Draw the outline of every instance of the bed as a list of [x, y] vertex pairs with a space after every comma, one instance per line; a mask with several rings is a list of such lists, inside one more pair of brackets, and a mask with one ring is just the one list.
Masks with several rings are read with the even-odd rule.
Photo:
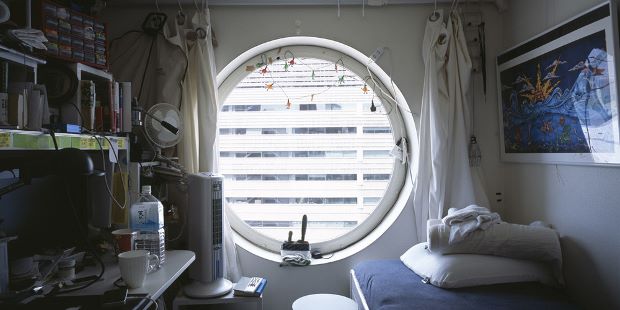
[[358, 304], [360, 310], [444, 309], [466, 310], [471, 309], [525, 309], [529, 310], [540, 309], [548, 310], [561, 309], [580, 309], [575, 304], [571, 303], [566, 295], [560, 290], [537, 283], [519, 283], [501, 284], [454, 289], [444, 289], [423, 283], [421, 278], [408, 268], [399, 260], [377, 260], [359, 263], [350, 271], [351, 281], [351, 296]]

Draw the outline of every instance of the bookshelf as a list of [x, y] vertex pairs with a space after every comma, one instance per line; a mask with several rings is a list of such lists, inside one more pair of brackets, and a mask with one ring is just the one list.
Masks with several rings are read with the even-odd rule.
[[[35, 131], [9, 130], [0, 129], [0, 151], [15, 150], [55, 150], [53, 140], [49, 134]], [[71, 147], [83, 150], [100, 150], [99, 144], [96, 139], [99, 140], [104, 150], [109, 150], [110, 144], [102, 135], [96, 135], [97, 138], [89, 135], [80, 134], [55, 133], [59, 149]], [[106, 136], [112, 143], [117, 142], [118, 150], [128, 151], [128, 138], [124, 137], [110, 136]]]
[[7, 47], [3, 45], [0, 45], [0, 59], [12, 62], [19, 65], [22, 65], [32, 70], [34, 75], [34, 79], [36, 82], [36, 74], [38, 65], [47, 63], [46, 61], [24, 53], [15, 50]]
[[[88, 80], [95, 82], [95, 91], [98, 95], [98, 99], [108, 99], [108, 95], [109, 91], [108, 87], [108, 83], [113, 81], [113, 77], [111, 73], [80, 63], [70, 63], [66, 65], [75, 73], [77, 81]], [[76, 124], [80, 124], [80, 115], [76, 108], [82, 109], [80, 102], [80, 88], [78, 85], [78, 88], [70, 103], [61, 104], [61, 118], [64, 123]]]

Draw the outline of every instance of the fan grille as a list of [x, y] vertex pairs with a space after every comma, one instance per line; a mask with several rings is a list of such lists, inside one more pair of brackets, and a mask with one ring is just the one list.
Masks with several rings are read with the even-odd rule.
[[[183, 125], [180, 113], [177, 108], [172, 105], [165, 103], [159, 103], [152, 106], [148, 111], [145, 116], [144, 126], [147, 137], [152, 143], [161, 148], [167, 148], [176, 145], [182, 137], [183, 131]], [[172, 133], [161, 125], [159, 120], [168, 122], [179, 130], [176, 134]]]

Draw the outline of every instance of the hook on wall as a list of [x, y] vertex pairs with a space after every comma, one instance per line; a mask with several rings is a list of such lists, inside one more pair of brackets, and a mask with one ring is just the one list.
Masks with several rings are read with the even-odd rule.
[[435, 0], [434, 3], [434, 9], [433, 13], [429, 16], [429, 20], [433, 22], [438, 20], [440, 16], [439, 12], [437, 10], [437, 0]]
[[186, 21], [186, 16], [184, 12], [183, 11], [182, 4], [181, 6], [180, 0], [177, 0], [177, 1], [179, 8], [176, 18], [177, 25], [184, 25]]

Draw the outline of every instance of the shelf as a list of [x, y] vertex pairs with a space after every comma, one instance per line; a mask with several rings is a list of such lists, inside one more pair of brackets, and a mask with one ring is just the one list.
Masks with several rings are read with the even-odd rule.
[[9, 48], [0, 44], [0, 58], [14, 62], [18, 64], [24, 65], [34, 69], [36, 69], [39, 64], [45, 64], [46, 61]]
[[[10, 130], [4, 130], [0, 129], [0, 150], [51, 150], [55, 149], [53, 141], [50, 135], [45, 133], [34, 131]], [[99, 144], [92, 135], [78, 134], [56, 133], [56, 138], [59, 148], [67, 148], [71, 147], [86, 150], [99, 150]], [[119, 150], [127, 150], [128, 140], [126, 137], [106, 136], [110, 141], [116, 141]], [[103, 149], [108, 150], [111, 146], [103, 136], [97, 135]]]
[[70, 66], [73, 71], [77, 73], [78, 80], [85, 80], [89, 79], [82, 75], [85, 73], [99, 78], [105, 80], [112, 81], [113, 79], [112, 74], [103, 70], [99, 69], [80, 63], [74, 63], [70, 65]]

